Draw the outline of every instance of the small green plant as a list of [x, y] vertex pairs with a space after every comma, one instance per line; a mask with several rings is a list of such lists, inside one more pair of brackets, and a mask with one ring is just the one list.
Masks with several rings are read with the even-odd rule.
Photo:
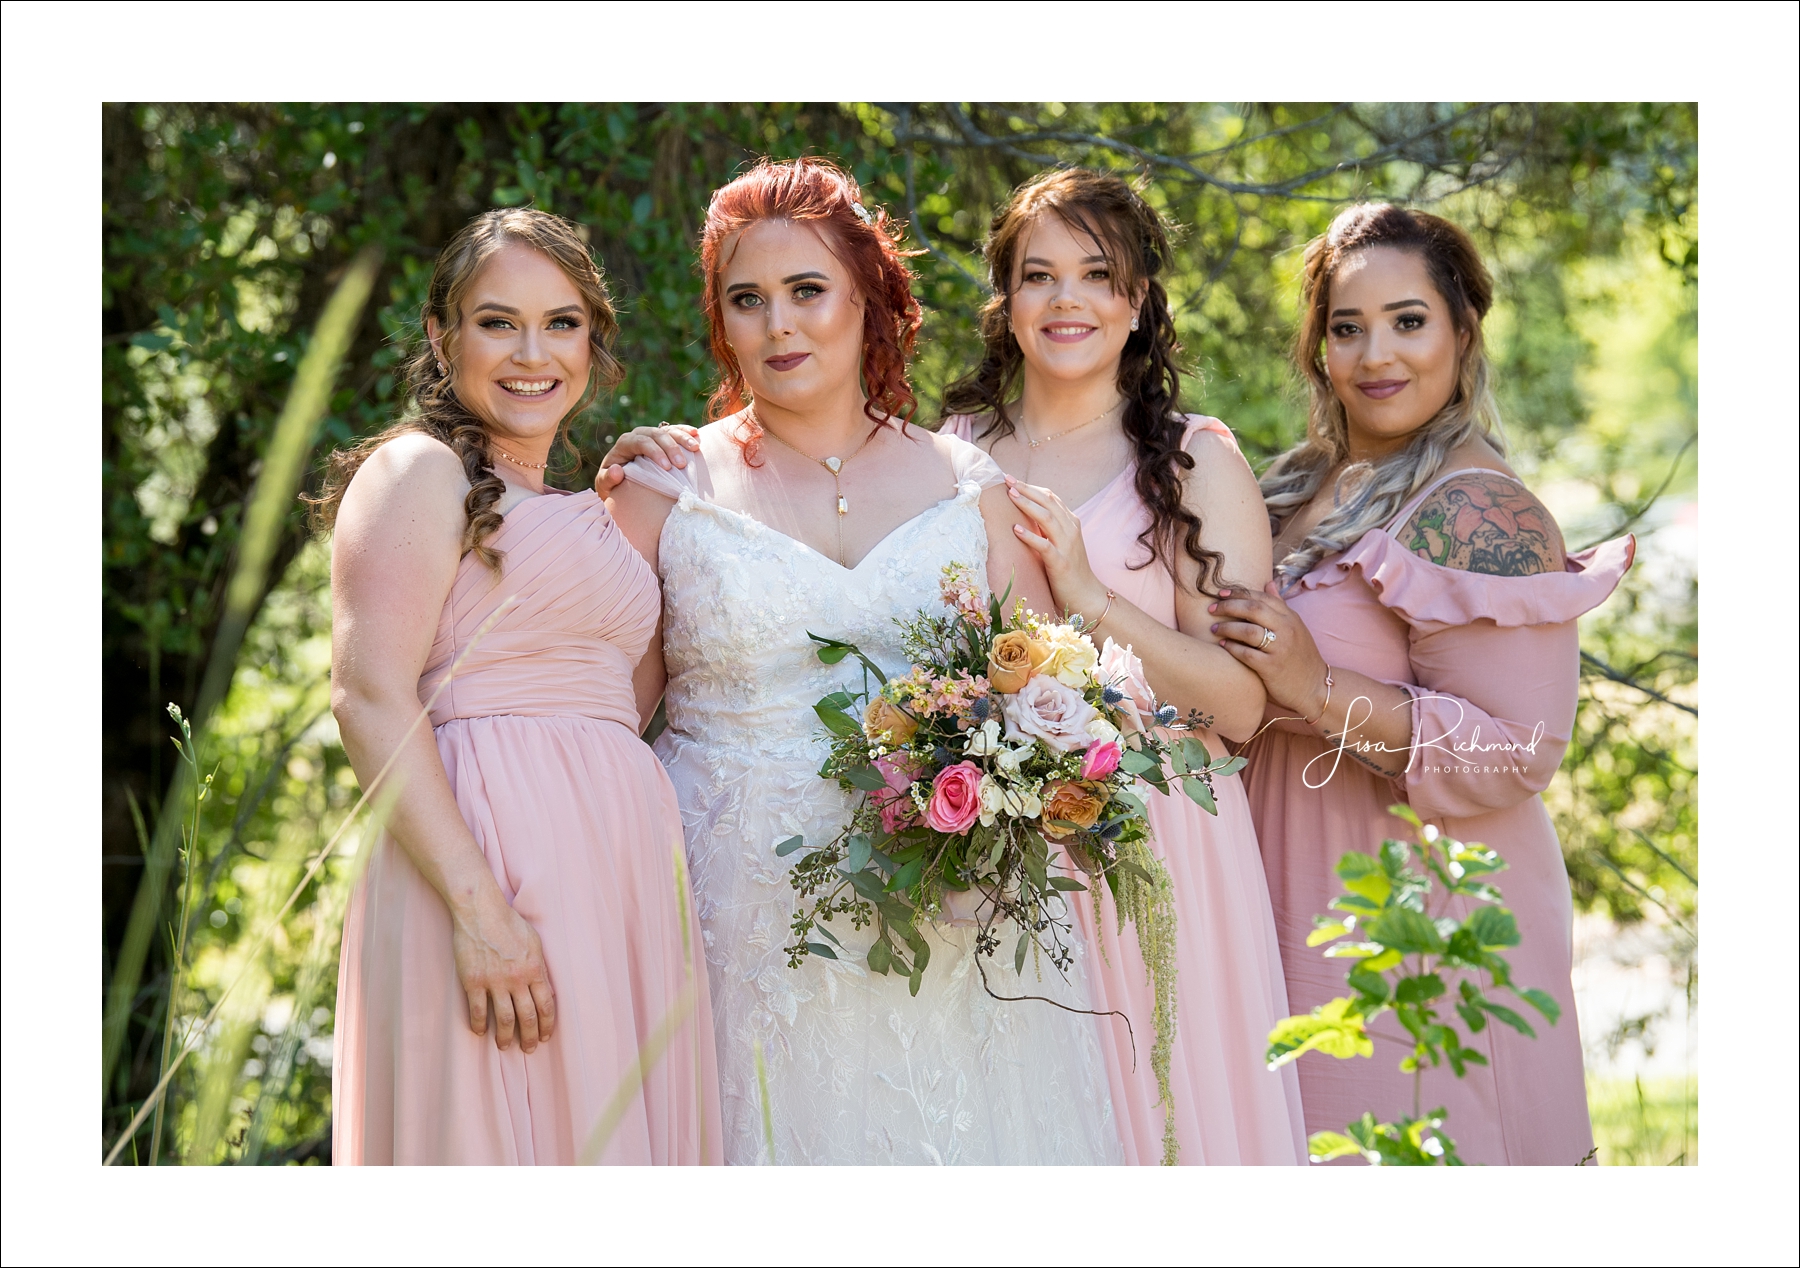
[[[1497, 853], [1483, 845], [1462, 843], [1421, 822], [1409, 806], [1395, 805], [1389, 811], [1414, 827], [1416, 842], [1385, 839], [1377, 855], [1349, 852], [1340, 859], [1335, 870], [1349, 891], [1330, 903], [1337, 915], [1317, 915], [1308, 946], [1330, 945], [1323, 954], [1352, 961], [1346, 980], [1352, 993], [1280, 1022], [1270, 1033], [1267, 1061], [1273, 1071], [1313, 1050], [1342, 1060], [1374, 1055], [1368, 1025], [1391, 1010], [1414, 1043], [1399, 1067], [1413, 1075], [1413, 1113], [1394, 1123], [1378, 1122], [1370, 1112], [1341, 1132], [1322, 1131], [1309, 1137], [1309, 1156], [1314, 1163], [1359, 1154], [1373, 1165], [1463, 1165], [1445, 1128], [1446, 1109], [1420, 1110], [1424, 1068], [1447, 1064], [1459, 1079], [1470, 1065], [1486, 1065], [1486, 1057], [1468, 1044], [1439, 1008], [1450, 1002], [1472, 1037], [1496, 1020], [1534, 1039], [1537, 1033], [1521, 1013], [1488, 997], [1480, 982], [1485, 973], [1492, 989], [1509, 991], [1555, 1025], [1561, 1007], [1543, 990], [1515, 986], [1501, 950], [1521, 943], [1514, 915], [1501, 904], [1501, 893], [1487, 879], [1507, 866]], [[1434, 895], [1439, 910], [1459, 895], [1479, 904], [1462, 920], [1432, 913]]]

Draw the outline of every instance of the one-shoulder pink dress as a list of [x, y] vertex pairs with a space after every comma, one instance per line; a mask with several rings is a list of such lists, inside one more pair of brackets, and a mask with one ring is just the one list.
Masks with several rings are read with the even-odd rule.
[[[419, 688], [459, 807], [506, 897], [540, 936], [558, 1009], [554, 1035], [530, 1054], [472, 1033], [453, 958], [449, 909], [391, 837], [383, 835], [351, 900], [343, 936], [333, 1074], [334, 1162], [356, 1164], [568, 1164], [577, 1161], [610, 1102], [622, 1094], [627, 1104], [598, 1162], [628, 1164], [720, 1163], [722, 1140], [711, 1015], [697, 919], [678, 859], [684, 839], [674, 790], [652, 752], [640, 740], [631, 676], [655, 632], [660, 610], [658, 579], [623, 537], [594, 492], [536, 497], [514, 507], [489, 542], [506, 557], [499, 580], [471, 554], [459, 566]], [[659, 1057], [655, 1033], [672, 1014], [685, 1017]], [[636, 1087], [640, 1053], [657, 1058]]]
[[[1171, 1107], [1182, 1165], [1299, 1165], [1306, 1161], [1299, 1088], [1292, 1068], [1270, 1074], [1264, 1063], [1268, 1032], [1289, 1012], [1268, 888], [1240, 775], [1216, 780], [1217, 816], [1205, 813], [1184, 794], [1165, 795], [1143, 788], [1156, 853], [1171, 875], [1176, 906], [1177, 1028], [1171, 1063]], [[1103, 951], [1088, 962], [1095, 1009], [1125, 1012], [1132, 1029], [1110, 1018], [1104, 1024], [1109, 1079], [1128, 1164], [1153, 1165], [1162, 1161], [1165, 1114], [1150, 1061], [1154, 998], [1131, 926], [1120, 936], [1111, 894], [1103, 894], [1098, 928], [1089, 902], [1073, 903], [1087, 938]], [[1176, 628], [1175, 578], [1164, 565], [1146, 562], [1139, 536], [1152, 521], [1135, 485], [1135, 464], [1130, 464], [1076, 511], [1093, 572], [1116, 594], [1167, 625]], [[1184, 445], [1203, 430], [1241, 462], [1230, 428], [1217, 419], [1191, 416]], [[941, 430], [972, 441], [972, 419], [953, 415]]]
[[[1459, 471], [1432, 482], [1391, 521], [1310, 571], [1286, 600], [1306, 624], [1327, 662], [1403, 688], [1412, 696], [1413, 762], [1401, 779], [1385, 780], [1296, 723], [1277, 723], [1250, 746], [1245, 778], [1273, 898], [1291, 1006], [1298, 1014], [1347, 993], [1344, 962], [1304, 945], [1317, 915], [1343, 890], [1333, 868], [1345, 851], [1373, 852], [1384, 838], [1406, 839], [1411, 831], [1387, 809], [1404, 800], [1427, 822], [1456, 838], [1491, 845], [1509, 865], [1494, 878], [1517, 922], [1523, 943], [1504, 953], [1517, 985], [1545, 989], [1562, 1006], [1554, 1027], [1520, 1004], [1536, 1040], [1494, 1023], [1469, 1041], [1489, 1061], [1458, 1080], [1447, 1067], [1425, 1071], [1420, 1109], [1448, 1108], [1446, 1130], [1469, 1163], [1573, 1165], [1593, 1147], [1571, 980], [1572, 902], [1558, 838], [1539, 794], [1552, 780], [1571, 735], [1578, 694], [1579, 652], [1576, 619], [1609, 596], [1631, 563], [1635, 545], [1630, 536], [1569, 556], [1565, 572], [1506, 578], [1449, 569], [1409, 552], [1393, 534], [1430, 492]], [[1374, 1058], [1335, 1059], [1310, 1053], [1298, 1061], [1308, 1130], [1342, 1130], [1368, 1110], [1385, 1122], [1413, 1112], [1413, 1078], [1397, 1068], [1409, 1048], [1391, 1014], [1377, 1021]], [[1459, 898], [1446, 911], [1460, 920], [1470, 907]], [[1488, 992], [1497, 1002], [1513, 1004], [1502, 990]]]

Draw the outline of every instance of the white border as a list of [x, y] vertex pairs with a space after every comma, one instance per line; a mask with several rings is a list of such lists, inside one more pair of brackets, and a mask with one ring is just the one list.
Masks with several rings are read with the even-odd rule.
[[[1652, 4], [1216, 5], [331, 4], [247, 6], [6, 3], [4, 10], [4, 247], [0, 496], [4, 902], [4, 1112], [0, 1114], [4, 1257], [9, 1262], [182, 1261], [243, 1251], [327, 1262], [463, 1260], [719, 1262], [876, 1257], [1114, 1262], [1233, 1262], [1370, 1256], [1371, 1222], [1406, 1210], [1486, 1209], [1478, 1256], [1530, 1262], [1792, 1262], [1795, 1253], [1794, 770], [1788, 720], [1795, 694], [1795, 464], [1796, 12], [1792, 5]], [[880, 99], [894, 94], [929, 98], [1208, 99], [1643, 99], [1700, 101], [1704, 180], [1701, 484], [1708, 509], [1701, 621], [1725, 640], [1705, 675], [1705, 1012], [1720, 1035], [1702, 1049], [1702, 1167], [1686, 1170], [1432, 1172], [1405, 1186], [1380, 1171], [909, 1174], [919, 1213], [896, 1220], [894, 1191], [848, 1173], [489, 1173], [98, 1170], [93, 1108], [99, 1049], [92, 914], [97, 885], [98, 512], [90, 481], [100, 459], [91, 255], [99, 238], [99, 101], [125, 99]], [[1433, 1244], [1457, 1247], [1453, 1228], [1433, 1223]]]

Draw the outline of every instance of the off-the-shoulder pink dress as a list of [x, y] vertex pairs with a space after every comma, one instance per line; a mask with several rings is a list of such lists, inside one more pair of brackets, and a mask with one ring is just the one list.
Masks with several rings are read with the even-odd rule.
[[[1205, 813], [1187, 797], [1143, 790], [1157, 854], [1171, 874], [1177, 911], [1177, 1029], [1171, 1065], [1172, 1113], [1183, 1165], [1297, 1165], [1306, 1161], [1299, 1088], [1291, 1068], [1272, 1075], [1263, 1062], [1269, 1030], [1289, 1012], [1269, 894], [1241, 776], [1216, 780], [1217, 817]], [[1165, 1116], [1149, 1061], [1154, 999], [1130, 925], [1120, 937], [1112, 898], [1103, 894], [1099, 929], [1089, 902], [1074, 903], [1087, 937], [1105, 950], [1089, 962], [1095, 1009], [1124, 1011], [1136, 1038], [1114, 1019], [1106, 1023], [1108, 1073], [1128, 1164], [1152, 1165], [1162, 1161]], [[1108, 588], [1173, 629], [1177, 625], [1174, 576], [1160, 563], [1133, 569], [1146, 555], [1138, 537], [1152, 521], [1135, 485], [1136, 464], [1130, 464], [1076, 511], [1091, 567]], [[1192, 417], [1184, 445], [1201, 431], [1241, 462], [1231, 430], [1216, 418]], [[972, 440], [972, 419], [953, 415], [941, 430]]]
[[[1300, 1013], [1347, 993], [1344, 962], [1304, 945], [1317, 915], [1343, 890], [1334, 865], [1346, 851], [1373, 852], [1385, 837], [1404, 838], [1409, 830], [1387, 808], [1404, 800], [1427, 822], [1459, 839], [1491, 845], [1509, 864], [1495, 879], [1518, 924], [1523, 944], [1505, 953], [1518, 986], [1543, 988], [1562, 1006], [1561, 1020], [1553, 1027], [1521, 1005], [1539, 1036], [1533, 1041], [1503, 1025], [1490, 1025], [1470, 1041], [1489, 1060], [1459, 1080], [1445, 1067], [1424, 1073], [1421, 1110], [1448, 1107], [1447, 1131], [1471, 1163], [1573, 1165], [1592, 1147], [1571, 981], [1572, 902], [1558, 839], [1540, 795], [1555, 773], [1570, 737], [1577, 702], [1579, 658], [1576, 618], [1605, 600], [1630, 565], [1635, 545], [1629, 536], [1569, 557], [1564, 573], [1507, 578], [1448, 569], [1406, 550], [1393, 533], [1434, 488], [1461, 472], [1450, 472], [1419, 494], [1389, 524], [1321, 563], [1287, 597], [1329, 663], [1405, 689], [1411, 696], [1415, 752], [1403, 779], [1385, 780], [1295, 723], [1278, 723], [1250, 746], [1245, 779], [1272, 893], [1291, 1007]], [[1386, 1122], [1413, 1111], [1413, 1079], [1397, 1068], [1407, 1049], [1390, 1014], [1376, 1023], [1375, 1057], [1338, 1060], [1310, 1053], [1298, 1062], [1308, 1130], [1342, 1130], [1368, 1110]], [[1468, 904], [1458, 899], [1448, 914], [1466, 916]]]
[[[556, 1001], [555, 1034], [530, 1054], [472, 1033], [453, 958], [449, 910], [397, 843], [384, 834], [352, 899], [344, 927], [333, 1073], [335, 1162], [357, 1164], [568, 1164], [576, 1161], [610, 1100], [623, 1089], [630, 1101], [599, 1161], [628, 1164], [720, 1163], [722, 1138], [710, 1006], [697, 918], [677, 865], [684, 837], [675, 794], [661, 766], [640, 739], [631, 675], [656, 630], [661, 598], [656, 577], [618, 531], [597, 495], [588, 493], [536, 497], [514, 507], [489, 541], [506, 556], [499, 581], [471, 553], [460, 563], [418, 691], [422, 704], [436, 694], [429, 716], [459, 808], [507, 898], [540, 936]], [[637, 1090], [631, 1088], [640, 1054], [691, 985], [692, 1010]]]

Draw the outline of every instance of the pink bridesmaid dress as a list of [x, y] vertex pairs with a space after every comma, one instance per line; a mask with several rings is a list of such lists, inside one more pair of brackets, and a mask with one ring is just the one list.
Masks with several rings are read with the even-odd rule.
[[[1263, 1060], [1269, 1030], [1289, 1012], [1268, 888], [1240, 775], [1216, 780], [1217, 816], [1206, 814], [1184, 794], [1164, 795], [1143, 788], [1156, 853], [1171, 874], [1176, 907], [1177, 1025], [1171, 1064], [1172, 1117], [1183, 1165], [1297, 1165], [1306, 1162], [1299, 1089], [1292, 1067], [1272, 1075]], [[1118, 1010], [1130, 1018], [1131, 1031], [1115, 1019], [1101, 1019], [1109, 1079], [1128, 1164], [1153, 1165], [1162, 1161], [1166, 1113], [1150, 1063], [1155, 998], [1129, 925], [1121, 937], [1111, 894], [1103, 894], [1099, 929], [1090, 902], [1073, 903], [1086, 937], [1102, 951], [1088, 961], [1096, 1010]], [[1176, 627], [1175, 578], [1164, 566], [1129, 567], [1145, 560], [1139, 536], [1152, 520], [1136, 490], [1134, 462], [1077, 510], [1090, 563], [1097, 577], [1118, 595], [1172, 628]], [[1236, 440], [1222, 421], [1191, 416], [1184, 444], [1205, 430], [1239, 462]], [[971, 418], [953, 415], [941, 430], [973, 441]]]
[[[1491, 845], [1509, 866], [1494, 878], [1518, 924], [1523, 944], [1504, 953], [1517, 985], [1545, 989], [1562, 1006], [1561, 1020], [1553, 1027], [1522, 1003], [1517, 1008], [1538, 1032], [1535, 1040], [1493, 1023], [1469, 1042], [1489, 1060], [1458, 1080], [1447, 1067], [1425, 1071], [1420, 1109], [1448, 1108], [1447, 1131], [1468, 1163], [1573, 1165], [1593, 1147], [1571, 980], [1572, 901], [1558, 839], [1540, 795], [1557, 770], [1574, 722], [1579, 672], [1577, 618], [1606, 599], [1631, 563], [1635, 544], [1629, 536], [1568, 557], [1565, 572], [1508, 578], [1447, 569], [1405, 549], [1393, 532], [1452, 471], [1421, 492], [1390, 523], [1315, 567], [1286, 599], [1305, 622], [1327, 662], [1406, 689], [1411, 696], [1415, 750], [1410, 768], [1396, 781], [1380, 777], [1296, 723], [1278, 723], [1251, 745], [1245, 778], [1271, 888], [1291, 1006], [1298, 1014], [1347, 993], [1344, 963], [1305, 945], [1316, 915], [1342, 890], [1334, 865], [1346, 851], [1373, 852], [1385, 837], [1405, 839], [1410, 830], [1386, 808], [1407, 801], [1424, 821], [1459, 839]], [[1340, 1060], [1309, 1054], [1298, 1061], [1308, 1131], [1339, 1130], [1369, 1110], [1386, 1122], [1413, 1111], [1413, 1078], [1397, 1068], [1409, 1045], [1390, 1013], [1376, 1024], [1375, 1057]], [[1469, 905], [1460, 899], [1446, 911], [1460, 920]]]
[[[506, 897], [540, 936], [556, 1001], [555, 1033], [530, 1055], [471, 1032], [453, 959], [448, 908], [393, 839], [384, 834], [351, 901], [343, 936], [333, 1074], [334, 1162], [354, 1164], [567, 1164], [576, 1162], [607, 1107], [621, 1092], [629, 1101], [599, 1161], [623, 1164], [720, 1164], [722, 1139], [709, 998], [695, 910], [676, 861], [684, 839], [674, 791], [659, 763], [640, 739], [631, 675], [658, 626], [658, 579], [624, 539], [594, 492], [536, 497], [514, 507], [489, 542], [506, 557], [499, 580], [471, 554], [461, 563], [418, 691], [422, 704], [438, 692], [429, 717], [458, 804]], [[687, 991], [693, 1003], [665, 1050], [635, 1087], [638, 1058]]]

